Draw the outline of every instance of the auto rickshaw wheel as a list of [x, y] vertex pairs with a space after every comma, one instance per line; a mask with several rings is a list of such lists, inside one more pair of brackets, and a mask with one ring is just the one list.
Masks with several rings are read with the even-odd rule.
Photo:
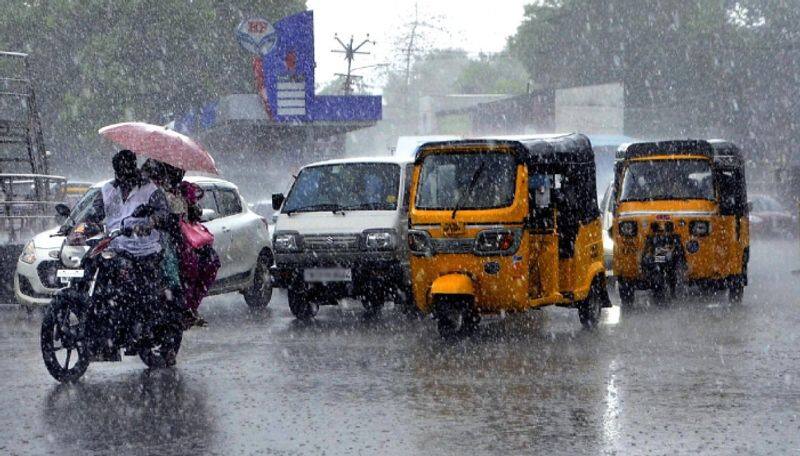
[[476, 330], [481, 317], [475, 308], [473, 299], [469, 298], [455, 297], [445, 297], [437, 297], [434, 306], [438, 329], [440, 336], [446, 339], [458, 339], [470, 336]]
[[669, 304], [670, 299], [671, 295], [668, 284], [667, 285], [666, 280], [657, 280], [652, 283], [651, 288], [653, 300], [655, 304], [663, 306]]
[[597, 279], [595, 279], [592, 284], [587, 299], [578, 306], [578, 311], [579, 319], [584, 328], [590, 329], [596, 327], [600, 321], [601, 311], [603, 303], [602, 291], [603, 285], [601, 281]]
[[741, 304], [743, 299], [744, 287], [744, 280], [739, 277], [733, 279], [728, 289], [728, 299], [730, 304], [736, 305]]
[[631, 283], [624, 279], [618, 279], [618, 291], [622, 308], [628, 308], [633, 306], [635, 297], [635, 289]]

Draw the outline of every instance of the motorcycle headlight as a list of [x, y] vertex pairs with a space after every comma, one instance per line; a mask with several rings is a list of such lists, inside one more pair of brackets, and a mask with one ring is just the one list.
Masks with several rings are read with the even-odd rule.
[[430, 239], [430, 235], [425, 231], [415, 230], [410, 230], [407, 237], [409, 250], [412, 254], [420, 256], [430, 256], [433, 254], [432, 243]]
[[20, 256], [20, 261], [29, 264], [33, 264], [36, 259], [36, 255], [34, 242], [31, 239], [25, 246]]
[[710, 223], [707, 221], [691, 221], [690, 224], [690, 233], [694, 236], [702, 237], [710, 234]]
[[637, 235], [637, 223], [634, 221], [623, 221], [618, 224], [619, 232], [622, 236], [633, 237]]
[[396, 232], [393, 230], [367, 230], [363, 232], [364, 236], [364, 245], [367, 250], [391, 250], [395, 249], [397, 244], [396, 239]]
[[476, 253], [485, 255], [489, 254], [506, 255], [514, 253], [519, 245], [521, 234], [514, 230], [506, 229], [501, 229], [497, 230], [488, 230], [478, 233], [475, 242], [475, 249]]
[[273, 248], [278, 253], [290, 253], [302, 251], [302, 240], [298, 232], [280, 232], [275, 234], [273, 241]]

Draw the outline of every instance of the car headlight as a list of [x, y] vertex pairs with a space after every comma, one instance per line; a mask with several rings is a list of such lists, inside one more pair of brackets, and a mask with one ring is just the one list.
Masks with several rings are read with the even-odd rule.
[[397, 236], [395, 230], [367, 230], [363, 232], [364, 238], [364, 245], [366, 250], [395, 250], [397, 243]]
[[25, 246], [21, 254], [19, 259], [23, 262], [29, 264], [33, 264], [36, 260], [36, 255], [34, 242], [31, 239]]
[[279, 232], [275, 234], [273, 241], [273, 249], [278, 253], [285, 253], [298, 252], [302, 251], [302, 240], [298, 232]]
[[432, 243], [429, 235], [426, 231], [416, 230], [410, 230], [407, 237], [409, 250], [412, 254], [420, 256], [430, 256], [433, 254]]
[[636, 221], [623, 221], [618, 224], [619, 233], [623, 236], [629, 237], [633, 237], [637, 235], [638, 227]]
[[507, 255], [516, 252], [521, 239], [521, 234], [515, 230], [505, 229], [496, 229], [479, 232], [475, 241], [475, 252], [479, 254], [488, 255], [486, 254]]
[[690, 224], [690, 233], [694, 236], [702, 237], [710, 234], [710, 223], [707, 221], [691, 221]]

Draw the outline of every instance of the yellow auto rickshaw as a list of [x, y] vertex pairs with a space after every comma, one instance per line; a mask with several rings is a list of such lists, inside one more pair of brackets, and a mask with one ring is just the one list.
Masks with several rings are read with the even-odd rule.
[[698, 285], [705, 291], [727, 290], [731, 303], [740, 302], [747, 282], [747, 268], [749, 256], [749, 223], [744, 164], [740, 150], [732, 143], [719, 140], [680, 140], [674, 141], [636, 143], [620, 146], [614, 171], [616, 196], [612, 233], [614, 240], [613, 269], [618, 280], [618, 289], [623, 306], [632, 305], [636, 289], [650, 289], [657, 302], [665, 302], [682, 292], [688, 285]]
[[605, 284], [600, 220], [596, 197], [594, 154], [588, 137], [578, 134], [515, 138], [473, 139], [428, 143], [418, 149], [413, 173], [408, 240], [411, 256], [411, 272], [415, 303], [423, 313], [433, 313], [441, 335], [447, 337], [468, 335], [476, 327], [481, 315], [524, 311], [531, 308], [552, 305], [577, 308], [581, 323], [588, 328], [598, 324], [602, 307], [610, 306]]

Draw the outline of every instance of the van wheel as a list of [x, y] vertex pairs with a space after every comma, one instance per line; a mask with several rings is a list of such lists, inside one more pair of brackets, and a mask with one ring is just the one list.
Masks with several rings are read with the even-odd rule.
[[299, 292], [290, 288], [288, 291], [288, 302], [290, 310], [297, 319], [305, 321], [314, 318], [318, 312], [319, 308], [318, 303], [314, 301], [308, 292]]
[[458, 339], [467, 337], [474, 333], [480, 320], [480, 316], [474, 307], [473, 301], [466, 299], [439, 298], [439, 305], [433, 308], [439, 309], [436, 311], [437, 325], [440, 336], [446, 339]]
[[405, 286], [399, 287], [394, 291], [394, 300], [395, 308], [399, 310], [404, 315], [410, 318], [420, 318], [422, 314], [416, 306], [413, 296], [413, 289], [409, 286]]
[[623, 279], [619, 279], [617, 285], [622, 308], [628, 308], [633, 306], [635, 298], [635, 288], [628, 281]]
[[273, 291], [272, 279], [270, 271], [271, 261], [268, 253], [262, 253], [259, 257], [254, 271], [254, 275], [252, 287], [244, 292], [243, 295], [246, 302], [251, 309], [256, 309], [266, 307], [270, 303]]
[[362, 301], [362, 305], [366, 312], [365, 316], [369, 318], [374, 317], [380, 314], [385, 302], [385, 297], [382, 290], [371, 290], [367, 292]]
[[602, 296], [602, 290], [603, 286], [600, 280], [595, 279], [593, 282], [587, 299], [578, 306], [578, 311], [579, 319], [584, 328], [590, 329], [596, 327], [599, 323], [603, 301]]

